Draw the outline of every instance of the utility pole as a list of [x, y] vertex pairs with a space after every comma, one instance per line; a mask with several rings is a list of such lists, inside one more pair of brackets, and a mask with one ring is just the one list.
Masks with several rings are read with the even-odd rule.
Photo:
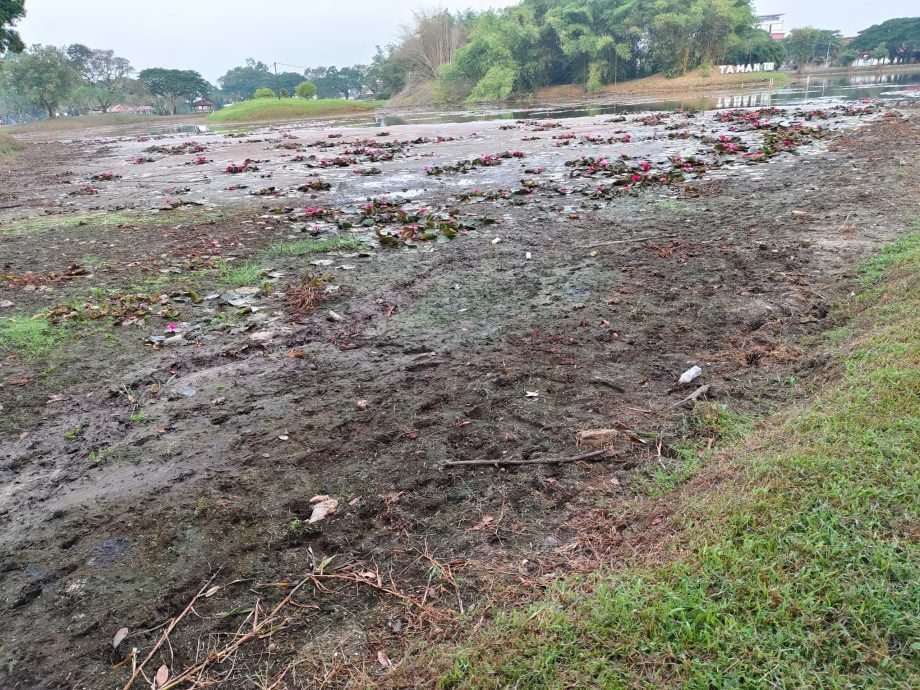
[[277, 62], [273, 63], [274, 68], [276, 87], [277, 98], [280, 100], [281, 98], [281, 93], [280, 84], [277, 67]]

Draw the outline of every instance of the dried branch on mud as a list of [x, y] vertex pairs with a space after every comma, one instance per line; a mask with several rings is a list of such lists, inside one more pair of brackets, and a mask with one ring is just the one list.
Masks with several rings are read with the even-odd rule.
[[[599, 450], [568, 457], [563, 457], [520, 459], [488, 459], [445, 461], [441, 467], [468, 466], [507, 466], [566, 463], [597, 458], [611, 455], [610, 449], [605, 448]], [[611, 458], [616, 462], [630, 462], [626, 458]]]

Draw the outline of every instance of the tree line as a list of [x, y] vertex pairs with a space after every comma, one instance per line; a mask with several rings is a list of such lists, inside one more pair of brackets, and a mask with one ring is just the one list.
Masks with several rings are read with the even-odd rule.
[[838, 31], [805, 27], [795, 29], [781, 42], [756, 27], [751, 0], [522, 0], [519, 4], [499, 10], [453, 13], [441, 10], [416, 13], [412, 24], [403, 28], [396, 42], [377, 49], [369, 65], [298, 67], [265, 63], [252, 58], [229, 70], [212, 85], [196, 71], [154, 67], [136, 71], [129, 61], [111, 51], [75, 44], [62, 48], [38, 45], [27, 48], [11, 25], [24, 15], [23, 0], [0, 0], [0, 117], [25, 118], [110, 110], [115, 104], [153, 105], [158, 113], [173, 114], [188, 109], [196, 98], [207, 98], [219, 105], [256, 97], [363, 98], [387, 99], [396, 94], [424, 90], [426, 100], [482, 102], [497, 101], [558, 84], [576, 84], [595, 92], [610, 84], [660, 73], [673, 77], [718, 64], [785, 63], [796, 68], [821, 63], [846, 65], [864, 54], [903, 63], [920, 59], [920, 18], [892, 19], [862, 31], [853, 41], [846, 41]]

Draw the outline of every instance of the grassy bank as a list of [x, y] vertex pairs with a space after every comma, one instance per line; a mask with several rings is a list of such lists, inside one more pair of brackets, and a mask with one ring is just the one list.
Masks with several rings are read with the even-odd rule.
[[215, 112], [207, 117], [207, 122], [242, 122], [313, 118], [363, 113], [372, 111], [382, 103], [378, 101], [356, 101], [336, 99], [315, 100], [266, 98], [249, 100], [232, 105]]
[[920, 595], [917, 515], [920, 498], [920, 232], [913, 233], [865, 267], [863, 289], [839, 355], [839, 377], [813, 400], [768, 418], [743, 444], [727, 449], [665, 505], [673, 531], [667, 557], [656, 565], [636, 564], [581, 579], [561, 578], [530, 608], [502, 613], [469, 638], [431, 652], [396, 673], [400, 680], [439, 677], [442, 688], [554, 687], [653, 688], [867, 687], [906, 688], [920, 686]]
[[175, 116], [140, 115], [125, 113], [101, 113], [76, 117], [61, 117], [53, 119], [46, 119], [6, 128], [11, 133], [32, 133], [74, 131], [102, 127], [109, 127], [123, 125], [148, 124], [153, 127], [180, 122], [194, 122], [204, 119], [201, 115], [191, 114]]
[[1, 161], [10, 157], [16, 152], [22, 149], [23, 145], [10, 135], [6, 134], [0, 133], [0, 161]]
[[[774, 88], [781, 88], [790, 82], [790, 76], [782, 72], [766, 72], [739, 74], [720, 74], [717, 67], [706, 71], [699, 69], [680, 77], [668, 78], [661, 74], [605, 86], [599, 91], [589, 94], [591, 97], [628, 96], [632, 97], [662, 95], [691, 95], [715, 91], [745, 89], [755, 87], [762, 89], [767, 87], [772, 79]], [[584, 97], [585, 91], [581, 85], [560, 85], [540, 89], [534, 96], [536, 100]]]

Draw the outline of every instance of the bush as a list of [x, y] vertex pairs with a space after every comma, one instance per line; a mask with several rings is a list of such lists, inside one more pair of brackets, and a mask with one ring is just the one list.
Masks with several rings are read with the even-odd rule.
[[311, 82], [307, 81], [303, 81], [295, 88], [295, 94], [298, 98], [311, 99], [316, 95], [316, 86]]
[[276, 94], [272, 89], [266, 87], [262, 87], [255, 91], [254, 96], [256, 99], [265, 98], [275, 98]]
[[498, 64], [491, 67], [477, 84], [468, 98], [468, 102], [481, 102], [504, 101], [512, 94], [517, 74], [515, 66]]

